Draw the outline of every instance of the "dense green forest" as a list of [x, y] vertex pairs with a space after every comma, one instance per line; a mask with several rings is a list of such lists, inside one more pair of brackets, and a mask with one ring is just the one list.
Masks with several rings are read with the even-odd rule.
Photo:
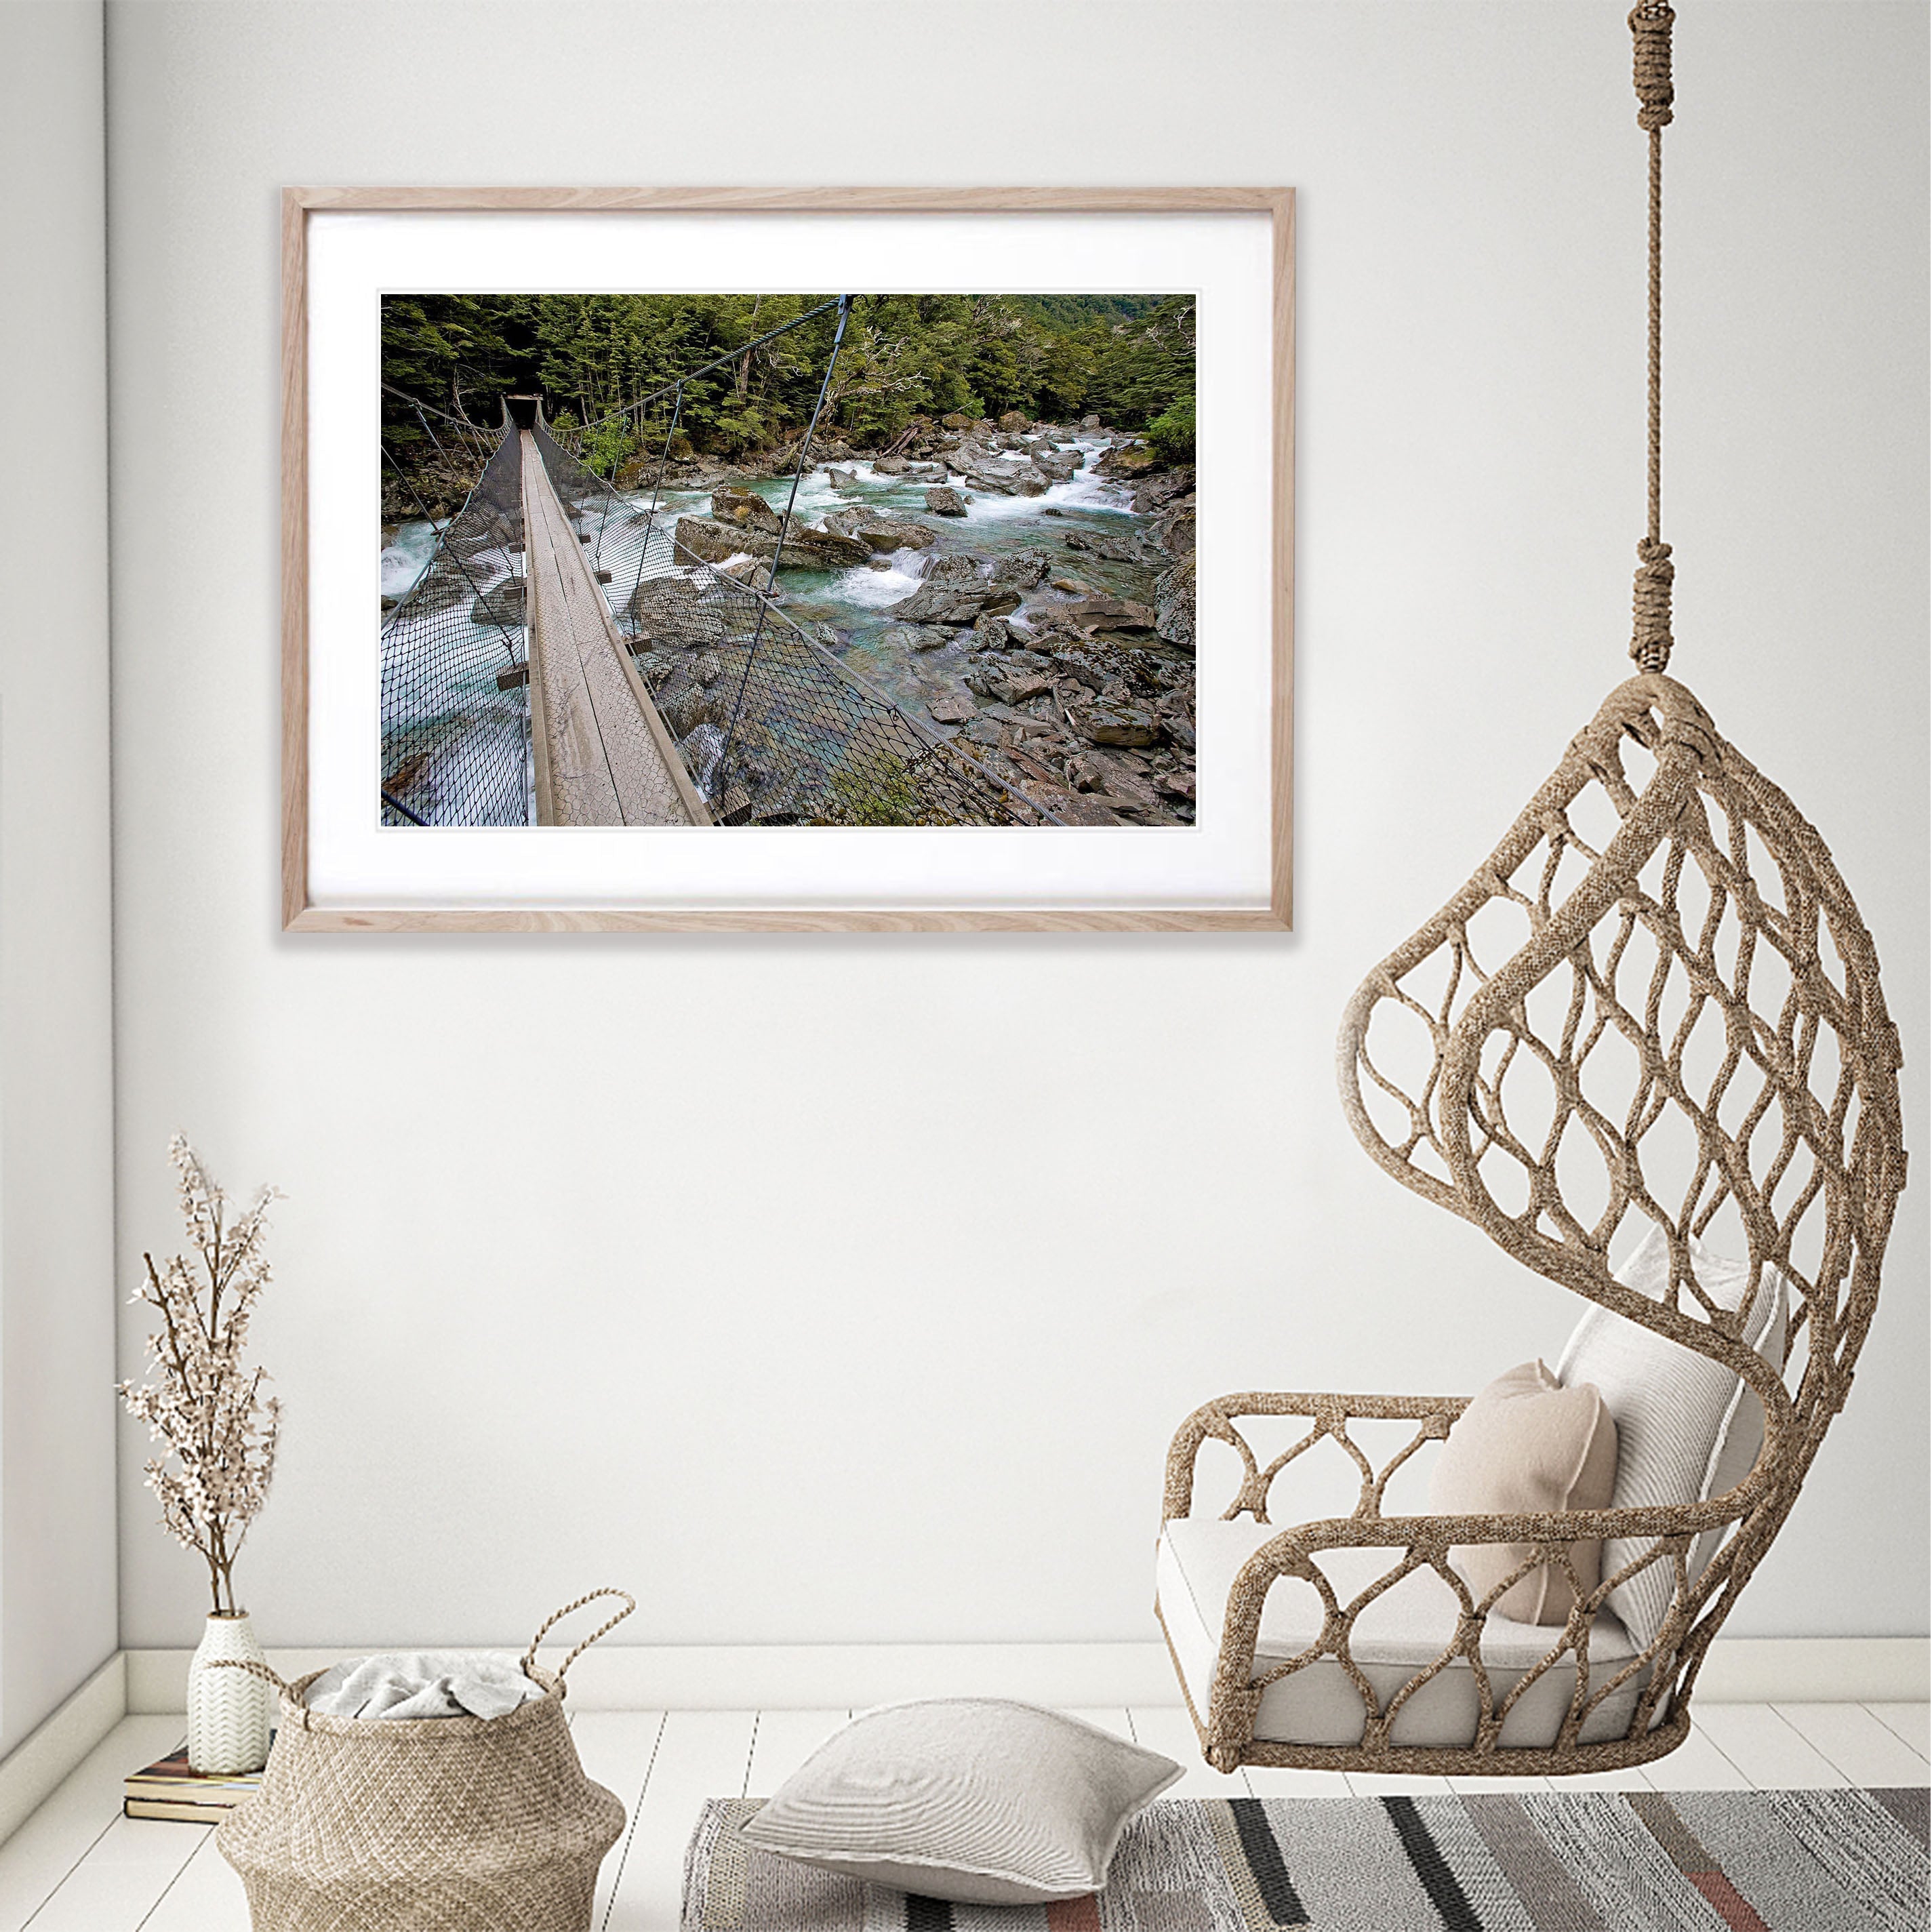
[[[670, 384], [720, 356], [724, 365], [685, 385], [673, 449], [732, 458], [781, 445], [809, 419], [832, 339], [835, 316], [828, 310], [740, 355], [748, 344], [832, 299], [801, 295], [388, 295], [382, 304], [384, 440], [405, 470], [428, 455], [428, 439], [407, 398], [494, 428], [504, 393], [541, 391], [548, 419], [561, 428], [595, 424], [586, 454], [605, 474], [613, 473], [672, 433]], [[1143, 431], [1169, 460], [1191, 460], [1194, 428], [1195, 300], [1188, 296], [861, 296], [854, 304], [826, 412], [838, 436], [862, 448], [890, 442], [917, 416], [996, 416], [1010, 410], [1060, 422], [1096, 412], [1109, 427]], [[660, 390], [650, 406], [612, 423], [602, 420]]]
[[1136, 322], [1146, 316], [1165, 298], [1155, 296], [1034, 294], [1006, 297], [1019, 313], [1053, 332], [1073, 334], [1098, 322]]

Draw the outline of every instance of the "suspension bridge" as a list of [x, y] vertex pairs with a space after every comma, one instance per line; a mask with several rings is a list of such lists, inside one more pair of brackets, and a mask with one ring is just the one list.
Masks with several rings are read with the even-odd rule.
[[800, 442], [784, 509], [747, 533], [747, 553], [734, 559], [701, 558], [677, 540], [676, 518], [660, 507], [686, 386], [719, 364], [693, 370], [618, 412], [640, 424], [669, 402], [669, 424], [650, 491], [622, 492], [565, 447], [535, 395], [507, 395], [496, 431], [410, 403], [438, 456], [476, 472], [461, 508], [439, 526], [428, 562], [382, 623], [382, 820], [385, 825], [719, 827], [749, 825], [996, 825], [1062, 824], [1066, 818], [990, 772], [959, 744], [872, 687], [787, 613], [776, 583], [850, 304], [842, 297], [817, 406]]

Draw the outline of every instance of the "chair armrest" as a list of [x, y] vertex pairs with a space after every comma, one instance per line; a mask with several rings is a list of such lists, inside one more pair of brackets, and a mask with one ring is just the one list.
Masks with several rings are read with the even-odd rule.
[[[1471, 1399], [1462, 1396], [1412, 1396], [1244, 1391], [1220, 1396], [1202, 1406], [1184, 1420], [1172, 1440], [1167, 1457], [1163, 1521], [1191, 1514], [1195, 1467], [1202, 1444], [1211, 1438], [1233, 1447], [1243, 1460], [1244, 1477], [1240, 1491], [1224, 1514], [1228, 1519], [1245, 1513], [1266, 1524], [1268, 1491], [1276, 1475], [1323, 1438], [1333, 1438], [1356, 1464], [1363, 1484], [1358, 1514], [1376, 1516], [1390, 1478], [1427, 1441], [1443, 1439]], [[1238, 1418], [1250, 1417], [1306, 1417], [1312, 1425], [1306, 1435], [1264, 1467], [1236, 1425]], [[1419, 1424], [1414, 1437], [1378, 1471], [1349, 1436], [1348, 1424], [1354, 1420], [1408, 1420]]]
[[[1697, 1504], [1543, 1513], [1384, 1517], [1369, 1514], [1310, 1522], [1283, 1531], [1256, 1550], [1244, 1564], [1229, 1592], [1220, 1661], [1232, 1683], [1251, 1677], [1263, 1605], [1269, 1588], [1285, 1578], [1310, 1583], [1323, 1600], [1326, 1627], [1317, 1651], [1333, 1653], [1344, 1647], [1356, 1612], [1403, 1576], [1424, 1565], [1438, 1568], [1462, 1602], [1462, 1646], [1510, 1587], [1549, 1561], [1558, 1561], [1569, 1576], [1576, 1600], [1565, 1625], [1551, 1625], [1552, 1654], [1586, 1644], [1588, 1626], [1613, 1587], [1654, 1562], [1666, 1563], [1673, 1574], [1672, 1606], [1657, 1636], [1632, 1665], [1674, 1648], [1727, 1567], [1720, 1559], [1693, 1584], [1686, 1565], [1694, 1537], [1748, 1514], [1768, 1479], [1754, 1477], [1726, 1496]], [[1342, 1603], [1313, 1558], [1324, 1550], [1366, 1547], [1400, 1552], [1383, 1576], [1350, 1603]], [[1523, 1544], [1531, 1546], [1525, 1560], [1478, 1600], [1450, 1564], [1453, 1549], [1486, 1544]], [[1652, 1539], [1651, 1547], [1586, 1591], [1579, 1588], [1567, 1554], [1571, 1544], [1611, 1538]]]
[[[1303, 1559], [1324, 1549], [1349, 1547], [1449, 1548], [1488, 1544], [1524, 1542], [1555, 1545], [1614, 1538], [1690, 1538], [1748, 1514], [1765, 1483], [1748, 1480], [1726, 1495], [1698, 1503], [1535, 1513], [1386, 1516], [1371, 1514], [1315, 1520], [1285, 1529], [1252, 1553], [1246, 1568], [1265, 1561]], [[1300, 1574], [1296, 1570], [1278, 1569], [1280, 1574]]]

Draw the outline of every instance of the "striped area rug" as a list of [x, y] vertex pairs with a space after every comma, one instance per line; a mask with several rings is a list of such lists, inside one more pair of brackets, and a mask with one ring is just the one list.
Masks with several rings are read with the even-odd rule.
[[1102, 1894], [1041, 1908], [952, 1905], [863, 1885], [782, 1859], [746, 1844], [735, 1829], [760, 1801], [712, 1800], [705, 1807], [686, 1858], [683, 1932], [1262, 1932], [1303, 1927], [1312, 1932], [1928, 1932], [1927, 1791], [1888, 1790], [1608, 1792], [1302, 1799], [1164, 1800], [1150, 1808], [1124, 1838]]

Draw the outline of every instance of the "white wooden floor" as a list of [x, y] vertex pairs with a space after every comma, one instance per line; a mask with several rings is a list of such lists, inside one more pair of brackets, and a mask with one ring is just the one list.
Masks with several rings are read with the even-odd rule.
[[[180, 1718], [129, 1718], [0, 1850], [0, 1932], [248, 1932], [241, 1886], [215, 1851], [208, 1827], [125, 1820], [118, 1814], [122, 1778], [180, 1743]], [[844, 1711], [676, 1712], [577, 1714], [574, 1732], [588, 1773], [622, 1798], [631, 1817], [627, 1835], [606, 1860], [594, 1924], [602, 1932], [676, 1932], [682, 1853], [700, 1801], [716, 1796], [766, 1795], [850, 1714]], [[1928, 1707], [1921, 1704], [1701, 1705], [1696, 1732], [1678, 1751], [1640, 1772], [1565, 1782], [1659, 1789], [1924, 1785], [1928, 1784]], [[1078, 1712], [1191, 1766], [1171, 1796], [1321, 1795], [1450, 1790], [1450, 1781], [1256, 1769], [1225, 1779], [1202, 1766], [1185, 1713], [1178, 1706]], [[1502, 1781], [1486, 1779], [1468, 1786], [1496, 1790]]]

